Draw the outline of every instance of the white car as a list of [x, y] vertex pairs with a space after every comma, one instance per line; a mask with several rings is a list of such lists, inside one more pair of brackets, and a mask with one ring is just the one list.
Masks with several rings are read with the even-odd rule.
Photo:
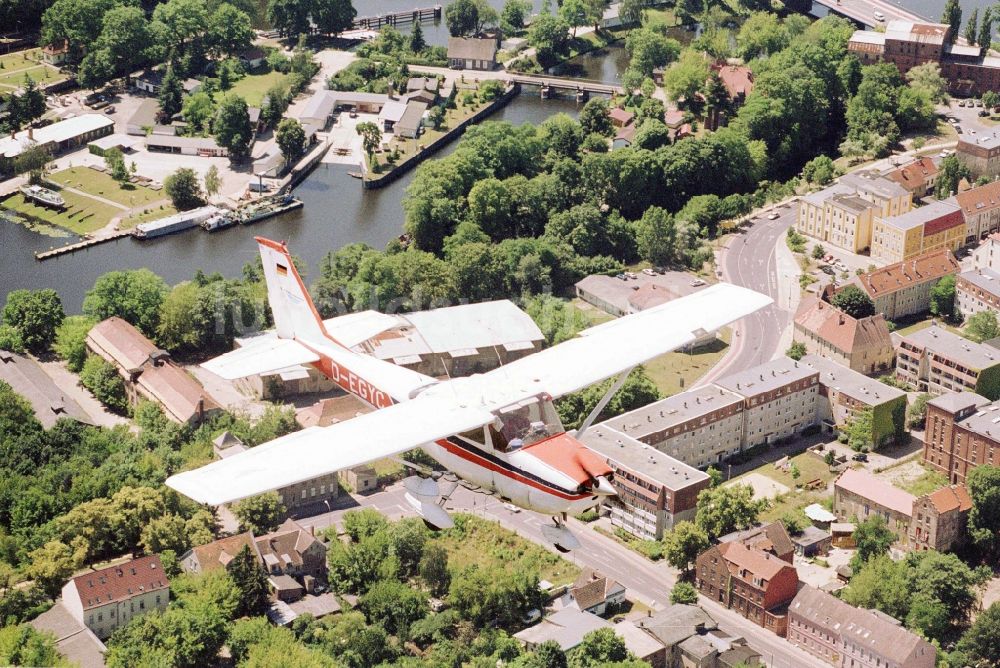
[[656, 271], [650, 268], [643, 268], [642, 273], [649, 276], [653, 276], [658, 275]]
[[767, 215], [767, 219], [770, 220], [775, 220], [779, 218], [780, 214], [777, 212], [771, 212], [771, 213]]
[[521, 513], [521, 508], [511, 503], [506, 503], [502, 505], [508, 510], [513, 513]]
[[707, 283], [705, 281], [699, 278], [692, 281], [691, 281], [690, 285], [693, 287], [698, 287], [703, 286]]
[[885, 16], [882, 12], [878, 11], [874, 11], [873, 13], [873, 17], [876, 21], [881, 23], [886, 21], [886, 17]]

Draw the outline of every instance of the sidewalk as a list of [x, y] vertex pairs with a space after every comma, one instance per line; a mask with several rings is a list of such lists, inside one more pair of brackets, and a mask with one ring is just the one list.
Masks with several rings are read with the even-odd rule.
[[778, 296], [776, 303], [777, 307], [790, 313], [789, 319], [780, 339], [777, 352], [782, 355], [792, 345], [794, 329], [794, 317], [801, 299], [801, 289], [799, 281], [802, 274], [801, 266], [786, 242], [786, 235], [780, 235], [776, 243], [775, 250]]
[[97, 426], [108, 427], [113, 427], [120, 424], [128, 426], [130, 422], [126, 418], [111, 413], [84, 388], [79, 385], [77, 377], [68, 370], [62, 362], [56, 361], [38, 361], [43, 370], [61, 390], [75, 400]]

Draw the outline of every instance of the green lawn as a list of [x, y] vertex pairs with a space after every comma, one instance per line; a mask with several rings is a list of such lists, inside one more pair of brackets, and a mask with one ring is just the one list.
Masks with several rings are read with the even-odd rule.
[[122, 219], [118, 225], [119, 229], [130, 229], [141, 223], [166, 217], [178, 212], [171, 204], [161, 204], [129, 215]]
[[36, 64], [40, 58], [40, 49], [36, 48], [22, 51], [18, 51], [0, 56], [0, 72], [12, 70], [22, 69]]
[[902, 483], [898, 483], [897, 486], [913, 495], [918, 497], [936, 490], [949, 484], [948, 477], [937, 471], [926, 469], [924, 473], [915, 479]]
[[4, 71], [0, 71], [0, 85], [2, 85], [16, 88], [22, 86], [25, 82], [26, 75], [31, 77], [35, 82], [50, 83], [65, 78], [58, 70], [46, 65], [38, 65], [29, 69], [17, 72], [10, 72], [5, 74]]
[[164, 191], [156, 191], [143, 186], [129, 183], [122, 185], [115, 181], [109, 174], [87, 167], [75, 167], [46, 176], [48, 180], [65, 186], [70, 187], [111, 200], [129, 208], [146, 205], [167, 198]]
[[680, 25], [673, 8], [646, 8], [643, 13], [645, 18], [644, 26], [653, 28], [657, 26], [674, 27]]
[[[929, 317], [928, 319], [919, 321], [896, 330], [897, 333], [903, 336], [919, 331], [931, 326], [933, 323], [933, 319]], [[938, 325], [958, 335], [962, 336], [961, 330], [939, 320]]]
[[266, 92], [275, 85], [284, 81], [288, 75], [274, 71], [261, 74], [248, 74], [233, 85], [225, 94], [235, 94], [244, 98], [249, 106], [259, 107]]
[[67, 203], [64, 210], [56, 210], [38, 206], [25, 200], [21, 194], [12, 195], [3, 202], [4, 207], [11, 209], [36, 222], [43, 222], [69, 230], [77, 234], [91, 233], [107, 225], [113, 217], [120, 214], [121, 210], [98, 201], [63, 190], [61, 194]]
[[836, 474], [830, 471], [828, 466], [822, 458], [810, 452], [804, 452], [791, 458], [791, 462], [799, 469], [800, 475], [798, 479], [793, 478], [790, 473], [774, 467], [772, 463], [765, 464], [754, 471], [785, 485], [790, 489], [794, 490], [796, 484], [803, 484], [819, 478], [824, 486], [832, 480]]
[[689, 354], [685, 352], [672, 352], [654, 359], [644, 365], [646, 371], [663, 395], [669, 396], [687, 389], [712, 368], [727, 352], [731, 336], [731, 329], [725, 328], [720, 331], [718, 340]]
[[573, 298], [571, 304], [587, 318], [589, 322], [589, 326], [593, 326], [613, 320], [613, 316], [601, 310], [589, 303], [579, 298]]

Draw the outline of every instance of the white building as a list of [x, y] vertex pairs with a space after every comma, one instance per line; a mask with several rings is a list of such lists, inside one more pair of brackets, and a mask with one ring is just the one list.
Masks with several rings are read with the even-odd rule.
[[163, 569], [159, 556], [151, 555], [118, 565], [77, 576], [69, 581], [62, 589], [63, 604], [72, 616], [85, 625], [100, 639], [106, 639], [116, 630], [124, 626], [134, 617], [153, 610], [165, 610], [169, 601], [169, 580]]

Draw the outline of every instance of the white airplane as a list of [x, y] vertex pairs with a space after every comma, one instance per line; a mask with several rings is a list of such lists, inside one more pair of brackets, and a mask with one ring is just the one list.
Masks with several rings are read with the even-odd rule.
[[[518, 506], [552, 516], [553, 524], [542, 527], [546, 538], [562, 551], [579, 545], [564, 525], [566, 515], [580, 513], [614, 492], [610, 465], [578, 440], [637, 365], [688, 344], [773, 302], [766, 295], [728, 284], [718, 284], [682, 298], [584, 330], [578, 337], [485, 373], [442, 381], [349, 349], [372, 336], [364, 327], [337, 326], [337, 318], [323, 324], [284, 244], [257, 237], [277, 336], [223, 355], [202, 365], [227, 380], [310, 363], [344, 389], [380, 410], [326, 427], [309, 427], [239, 454], [168, 478], [166, 485], [200, 503], [219, 505], [402, 453], [419, 446], [447, 470], [406, 479], [407, 499], [421, 517], [435, 529], [453, 526], [443, 502], [459, 483], [495, 495]], [[617, 375], [617, 379], [576, 433], [565, 432], [552, 400]], [[437, 481], [442, 476], [456, 484], [442, 497]]]

